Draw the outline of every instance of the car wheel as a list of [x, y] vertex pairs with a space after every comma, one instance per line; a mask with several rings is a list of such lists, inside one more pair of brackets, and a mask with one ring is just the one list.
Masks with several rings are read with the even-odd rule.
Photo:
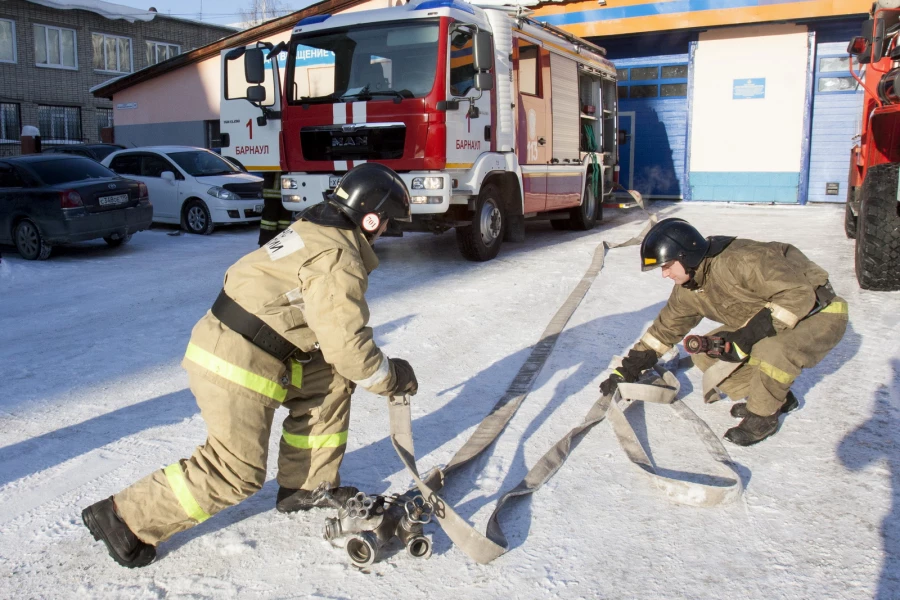
[[212, 233], [214, 228], [210, 213], [204, 202], [195, 199], [187, 202], [184, 206], [182, 216], [182, 227], [186, 230], [191, 233], [203, 235], [208, 235]]
[[466, 259], [479, 262], [491, 260], [497, 256], [503, 238], [506, 224], [504, 218], [499, 189], [496, 185], [489, 183], [483, 187], [481, 193], [476, 201], [471, 224], [456, 228], [457, 241], [460, 252]]
[[23, 220], [17, 224], [14, 234], [15, 245], [19, 253], [24, 259], [31, 260], [46, 260], [50, 255], [53, 246], [46, 243], [41, 234], [36, 224], [29, 220]]
[[109, 247], [114, 248], [118, 247], [131, 240], [132, 235], [128, 234], [124, 236], [118, 234], [114, 234], [116, 235], [107, 236], [103, 238]]

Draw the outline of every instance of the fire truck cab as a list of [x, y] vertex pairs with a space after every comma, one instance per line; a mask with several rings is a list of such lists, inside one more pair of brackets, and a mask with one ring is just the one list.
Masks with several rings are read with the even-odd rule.
[[310, 17], [297, 24], [288, 40], [228, 51], [223, 56], [222, 130], [230, 139], [222, 154], [232, 155], [253, 171], [253, 160], [279, 152], [283, 206], [295, 212], [322, 201], [338, 184], [344, 172], [365, 161], [377, 161], [395, 170], [404, 179], [412, 198], [413, 223], [401, 223], [404, 231], [456, 232], [460, 252], [469, 260], [484, 261], [496, 257], [502, 241], [522, 241], [525, 219], [550, 219], [555, 229], [591, 229], [602, 216], [601, 202], [612, 194], [617, 168], [616, 71], [603, 49], [549, 25], [532, 20], [521, 7], [482, 7], [458, 0], [423, 0], [392, 8]]

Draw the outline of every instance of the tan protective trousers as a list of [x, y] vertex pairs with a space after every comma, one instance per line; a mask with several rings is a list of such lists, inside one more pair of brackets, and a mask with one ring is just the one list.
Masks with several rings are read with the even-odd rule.
[[[260, 490], [265, 481], [270, 434], [277, 402], [266, 403], [256, 397], [229, 392], [202, 376], [190, 372], [190, 385], [208, 430], [207, 442], [197, 448], [191, 457], [152, 473], [114, 496], [114, 501], [120, 515], [132, 531], [145, 543], [155, 545], [176, 533], [189, 529], [225, 508], [237, 504]], [[283, 404], [291, 412], [284, 422], [279, 451], [277, 482], [284, 487], [312, 490], [325, 481], [336, 487], [340, 482], [338, 471], [345, 452], [353, 384], [339, 375], [317, 352], [312, 361], [304, 366], [302, 388], [291, 387]]]
[[[794, 381], [800, 374], [802, 369], [814, 367], [837, 345], [844, 335], [848, 321], [847, 303], [838, 296], [822, 311], [800, 321], [794, 329], [782, 331], [776, 335], [762, 340], [753, 346], [749, 359], [717, 387], [733, 400], [747, 399], [747, 407], [750, 412], [762, 416], [770, 416], [779, 411]], [[704, 372], [719, 360], [704, 354], [695, 354], [692, 358], [695, 365]], [[718, 328], [706, 335], [712, 335], [726, 328]]]

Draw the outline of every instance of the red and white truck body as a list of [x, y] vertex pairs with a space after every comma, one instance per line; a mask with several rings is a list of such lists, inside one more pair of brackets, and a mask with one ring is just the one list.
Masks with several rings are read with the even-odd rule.
[[551, 219], [557, 229], [590, 229], [601, 216], [601, 202], [613, 192], [617, 161], [616, 70], [600, 47], [523, 16], [521, 9], [481, 7], [458, 0], [426, 0], [390, 8], [312, 17], [299, 22], [286, 42], [269, 48], [263, 100], [246, 101], [250, 92], [240, 52], [223, 54], [222, 132], [230, 139], [222, 153], [236, 158], [250, 170], [280, 170], [284, 207], [296, 212], [323, 200], [349, 168], [367, 161], [378, 161], [393, 169], [403, 178], [411, 193], [413, 220], [404, 230], [442, 232], [456, 227], [461, 252], [473, 261], [493, 259], [502, 240], [522, 240], [526, 218]]

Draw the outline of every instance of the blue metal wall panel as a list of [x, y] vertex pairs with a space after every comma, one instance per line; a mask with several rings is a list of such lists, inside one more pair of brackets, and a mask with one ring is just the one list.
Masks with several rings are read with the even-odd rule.
[[[683, 198], [686, 187], [686, 162], [688, 115], [688, 97], [660, 98], [642, 99], [621, 98], [618, 109], [622, 112], [634, 112], [634, 164], [629, 166], [633, 176], [633, 188], [646, 197], [668, 197]], [[687, 64], [689, 56], [685, 53], [612, 59], [618, 69], [640, 66]], [[620, 156], [620, 160], [628, 160], [627, 156]]]
[[[814, 88], [810, 148], [810, 154], [807, 198], [809, 202], [846, 202], [850, 154], [854, 137], [858, 134], [862, 108], [863, 92], [818, 93]], [[821, 57], [846, 55], [846, 49], [850, 39], [859, 34], [862, 20], [851, 20], [838, 23], [827, 23], [816, 27], [816, 76], [822, 76], [819, 70]], [[826, 195], [826, 183], [839, 183], [838, 195]]]

